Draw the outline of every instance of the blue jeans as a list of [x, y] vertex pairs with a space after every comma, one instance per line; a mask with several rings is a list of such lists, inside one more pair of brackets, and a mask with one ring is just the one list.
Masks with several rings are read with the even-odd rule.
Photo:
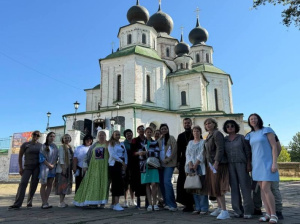
[[193, 196], [195, 203], [195, 207], [197, 211], [207, 212], [208, 210], [209, 204], [208, 200], [208, 196], [206, 195], [201, 195], [193, 194]]
[[164, 167], [163, 177], [164, 189], [165, 194], [164, 197], [166, 205], [173, 208], [177, 208], [177, 205], [175, 201], [175, 196], [172, 181], [172, 177], [174, 169], [174, 167]]

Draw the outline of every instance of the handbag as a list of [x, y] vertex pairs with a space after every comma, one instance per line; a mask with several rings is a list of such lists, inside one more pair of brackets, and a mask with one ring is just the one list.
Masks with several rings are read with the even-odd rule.
[[202, 187], [201, 181], [200, 180], [200, 176], [199, 176], [196, 174], [190, 174], [186, 176], [186, 179], [184, 185], [184, 189], [201, 189]]
[[147, 160], [147, 164], [155, 168], [159, 168], [160, 167], [160, 163], [158, 159], [155, 157], [148, 157]]

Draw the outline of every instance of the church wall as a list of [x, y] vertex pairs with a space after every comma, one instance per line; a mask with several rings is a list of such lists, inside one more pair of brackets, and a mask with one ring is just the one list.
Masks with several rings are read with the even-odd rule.
[[90, 111], [97, 110], [98, 108], [98, 104], [100, 101], [100, 89], [92, 89], [90, 90], [86, 90], [86, 111]]
[[205, 76], [209, 83], [207, 87], [207, 91], [208, 97], [207, 96], [208, 102], [208, 111], [216, 111], [215, 94], [215, 89], [217, 89], [218, 103], [218, 107], [219, 111], [224, 111], [227, 113], [232, 113], [231, 99], [230, 88], [231, 90], [231, 85], [229, 81], [228, 82], [229, 77], [226, 75], [207, 73], [205, 73]]
[[[187, 75], [170, 78], [170, 86], [171, 106], [171, 110], [176, 110], [187, 109], [198, 108], [203, 107], [203, 97], [202, 88], [203, 88], [201, 84], [202, 83], [202, 79], [201, 74], [193, 74], [191, 75]], [[181, 94], [182, 90], [186, 92], [186, 104], [188, 105], [182, 105], [181, 98]]]
[[[170, 72], [164, 63], [159, 61], [154, 60], [150, 60], [144, 57], [136, 56], [135, 73], [135, 103], [140, 104], [145, 104], [150, 106], [168, 108], [168, 90], [166, 82], [166, 74]], [[147, 102], [147, 74], [150, 78], [150, 102]]]

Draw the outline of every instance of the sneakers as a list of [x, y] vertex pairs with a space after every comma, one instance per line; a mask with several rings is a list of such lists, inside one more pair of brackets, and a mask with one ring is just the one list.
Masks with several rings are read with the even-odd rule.
[[276, 211], [276, 216], [277, 216], [279, 220], [283, 220], [284, 218], [282, 214], [282, 212]]
[[126, 199], [124, 202], [123, 208], [128, 208], [129, 207], [128, 203], [129, 204]]
[[196, 210], [195, 209], [192, 213], [192, 215], [196, 215], [200, 214], [200, 211]]
[[63, 203], [59, 203], [58, 206], [60, 208], [64, 208], [68, 207], [67, 203], [66, 205], [65, 202], [61, 202]]
[[20, 209], [20, 207], [15, 205], [12, 205], [8, 207], [8, 210], [16, 210]]
[[159, 211], [160, 209], [158, 205], [154, 205], [153, 207], [154, 211]]
[[166, 205], [167, 206], [164, 206], [165, 211], [166, 210], [169, 210], [170, 208], [170, 207]]
[[230, 216], [227, 210], [222, 210], [221, 212], [217, 217], [217, 219], [222, 220], [226, 219], [230, 219]]
[[210, 199], [209, 201], [209, 207], [210, 209], [214, 209], [214, 205]]
[[33, 207], [32, 204], [27, 204], [26, 208], [29, 209], [31, 209]]
[[216, 216], [214, 217], [218, 216], [221, 212], [222, 211], [221, 208], [216, 208], [218, 209], [214, 209], [216, 210], [209, 215], [214, 216]]
[[124, 209], [124, 207], [123, 209], [119, 203], [113, 206], [113, 210], [118, 211], [123, 211]]
[[244, 215], [243, 218], [246, 219], [251, 219], [252, 217], [252, 215]]
[[201, 217], [203, 215], [204, 216], [205, 215], [209, 215], [209, 211], [201, 211], [200, 213]]
[[178, 208], [170, 207], [169, 206], [169, 211], [170, 211], [174, 212], [178, 210]]
[[150, 205], [147, 207], [147, 211], [152, 211], [153, 209], [152, 210], [152, 205]]

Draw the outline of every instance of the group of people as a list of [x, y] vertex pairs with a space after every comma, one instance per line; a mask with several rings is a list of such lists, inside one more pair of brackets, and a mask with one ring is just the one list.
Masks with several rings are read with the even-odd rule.
[[[111, 209], [121, 211], [130, 204], [141, 209], [141, 196], [145, 196], [145, 208], [149, 211], [158, 211], [162, 207], [171, 211], [177, 211], [177, 202], [185, 206], [183, 211], [195, 214], [216, 216], [218, 220], [230, 218], [225, 201], [225, 193], [231, 191], [231, 202], [235, 217], [252, 218], [253, 214], [261, 214], [261, 204], [259, 192], [267, 213], [258, 220], [264, 222], [277, 223], [278, 217], [283, 218], [281, 213], [282, 205], [277, 206], [281, 201], [278, 185], [279, 179], [277, 159], [280, 152], [278, 148], [279, 141], [272, 128], [264, 127], [261, 117], [257, 114], [251, 114], [247, 121], [252, 130], [245, 137], [237, 132], [241, 129], [235, 120], [227, 120], [223, 125], [223, 131], [227, 134], [226, 138], [218, 129], [218, 124], [213, 118], [209, 118], [204, 121], [204, 128], [208, 135], [203, 141], [201, 127], [197, 125], [193, 126], [190, 118], [184, 118], [183, 123], [185, 131], [178, 136], [177, 141], [169, 132], [168, 124], [161, 124], [159, 130], [154, 130], [150, 127], [141, 126], [137, 127], [138, 136], [134, 139], [132, 130], [128, 129], [124, 131], [125, 142], [120, 141], [121, 134], [118, 130], [114, 130], [108, 142], [106, 139], [106, 132], [99, 129], [97, 140], [93, 145], [93, 137], [87, 134], [83, 140], [83, 144], [73, 151], [70, 145], [71, 139], [70, 135], [66, 134], [61, 139], [62, 146], [58, 148], [53, 142], [55, 138], [55, 132], [48, 133], [44, 144], [37, 142], [41, 132], [34, 131], [30, 142], [23, 144], [20, 149], [19, 160], [21, 180], [16, 197], [15, 203], [9, 208], [13, 209], [20, 208], [24, 199], [26, 187], [31, 176], [27, 207], [32, 207], [32, 199], [40, 179], [41, 187], [40, 191], [43, 209], [52, 208], [47, 201], [54, 185], [56, 195], [60, 195], [59, 208], [69, 206], [64, 202], [65, 196], [72, 192], [72, 182], [74, 173], [76, 186], [75, 190], [74, 205], [80, 207], [97, 207], [104, 208], [108, 201], [109, 191], [112, 196]], [[188, 175], [199, 176], [202, 186], [197, 189], [185, 189], [184, 185]], [[173, 172], [177, 166], [179, 172], [175, 197], [172, 181]], [[209, 199], [217, 201], [218, 206], [213, 212], [209, 214]], [[121, 206], [119, 200], [122, 195], [125, 199], [124, 206]], [[25, 154], [25, 163], [22, 167], [22, 158]], [[127, 200], [130, 193], [131, 201]]]

